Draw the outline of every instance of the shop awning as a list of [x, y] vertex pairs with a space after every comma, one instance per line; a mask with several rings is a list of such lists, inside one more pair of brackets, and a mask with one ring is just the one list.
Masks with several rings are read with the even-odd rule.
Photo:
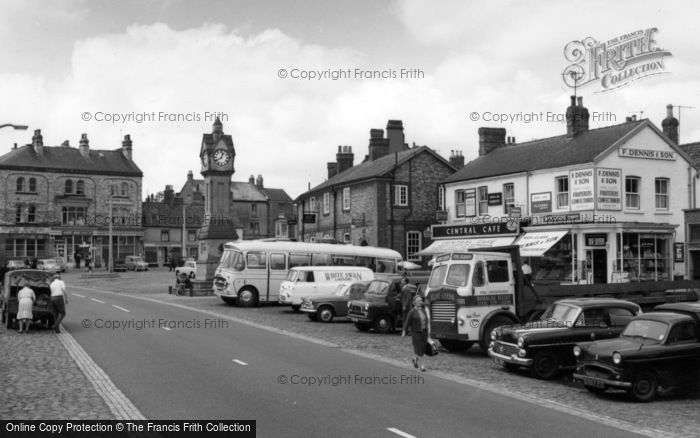
[[562, 237], [568, 233], [568, 229], [561, 231], [553, 231], [529, 232], [521, 236], [515, 243], [516, 245], [520, 246], [520, 253], [521, 257], [540, 257], [548, 250], [559, 241]]
[[509, 236], [507, 237], [499, 237], [463, 239], [435, 240], [431, 245], [416, 254], [421, 255], [433, 255], [457, 252], [464, 252], [471, 248], [479, 248], [512, 245], [515, 236]]

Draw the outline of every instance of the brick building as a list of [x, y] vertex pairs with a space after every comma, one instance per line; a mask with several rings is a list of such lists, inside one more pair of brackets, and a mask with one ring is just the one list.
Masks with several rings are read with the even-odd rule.
[[142, 172], [132, 159], [132, 142], [129, 135], [125, 135], [121, 148], [114, 150], [91, 150], [87, 134], [82, 134], [78, 148], [71, 147], [67, 140], [60, 146], [45, 146], [41, 130], [35, 130], [31, 144], [14, 148], [0, 158], [0, 243], [3, 259], [49, 258], [58, 257], [70, 263], [78, 253], [83, 260], [89, 254], [97, 267], [103, 265], [108, 261], [109, 245], [109, 223], [113, 222], [113, 257], [120, 257], [142, 253], [143, 233], [139, 221], [141, 213]]
[[[335, 162], [327, 163], [328, 179], [323, 183], [300, 195], [296, 200], [299, 222], [297, 226], [300, 241], [312, 242], [331, 239], [350, 244], [386, 247], [399, 251], [405, 259], [420, 261], [421, 257], [416, 255], [430, 239], [424, 233], [435, 221], [438, 195], [438, 183], [456, 171], [456, 166], [425, 146], [408, 146], [404, 141], [403, 123], [399, 120], [390, 120], [387, 125], [385, 138], [383, 129], [370, 130], [369, 153], [361, 164], [354, 165], [354, 154], [350, 146], [339, 146]], [[459, 162], [459, 156], [452, 156], [454, 164]]]

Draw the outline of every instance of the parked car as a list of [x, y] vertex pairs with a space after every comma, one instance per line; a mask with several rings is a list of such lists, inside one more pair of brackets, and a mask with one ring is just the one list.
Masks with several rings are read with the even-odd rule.
[[654, 308], [653, 312], [661, 311], [662, 312], [670, 312], [684, 314], [688, 315], [695, 319], [700, 325], [700, 302], [695, 302], [684, 302], [668, 303], [659, 305]]
[[58, 257], [53, 259], [55, 262], [60, 268], [60, 272], [65, 272], [67, 268], [67, 266], [65, 262], [60, 258]]
[[304, 297], [320, 295], [326, 295], [333, 292], [341, 285], [347, 284], [358, 281], [368, 281], [374, 279], [374, 273], [370, 268], [353, 266], [295, 266], [288, 271], [286, 280], [281, 281], [278, 300], [280, 304], [290, 305], [294, 311], [300, 310]]
[[693, 317], [677, 313], [665, 312], [650, 312], [633, 319], [618, 338], [579, 344], [574, 347], [574, 354], [578, 359], [574, 380], [582, 381], [584, 386], [593, 393], [601, 393], [610, 388], [620, 388], [625, 390], [632, 399], [642, 402], [652, 401], [657, 395], [659, 387], [672, 387], [686, 384], [695, 385], [700, 377], [698, 373], [700, 365], [700, 340], [698, 336], [698, 323]]
[[12, 260], [8, 260], [7, 265], [7, 269], [9, 270], [22, 269], [28, 268], [27, 267], [24, 260], [21, 260], [16, 259]]
[[560, 370], [573, 370], [576, 366], [576, 359], [571, 348], [579, 342], [617, 337], [633, 317], [641, 313], [640, 305], [631, 302], [609, 298], [580, 298], [559, 300], [552, 305], [540, 320], [520, 325], [500, 327], [492, 331], [488, 355], [510, 372], [522, 367], [529, 368], [533, 377], [544, 379], [553, 379]]
[[148, 264], [139, 256], [131, 255], [126, 257], [124, 262], [128, 270], [137, 271], [143, 271], [148, 270]]
[[348, 304], [351, 299], [362, 299], [363, 296], [370, 282], [368, 281], [361, 281], [338, 286], [337, 290], [331, 294], [324, 294], [316, 296], [304, 297], [300, 310], [306, 313], [311, 321], [331, 322], [334, 317], [343, 317], [348, 315]]
[[[389, 274], [382, 275], [378, 274], [376, 279], [369, 284], [362, 300], [351, 300], [348, 305], [348, 317], [354, 322], [357, 329], [361, 331], [368, 331], [373, 328], [376, 332], [385, 333], [393, 331], [403, 323], [400, 298], [402, 276]], [[411, 277], [411, 284], [421, 285], [427, 282], [428, 277]]]
[[126, 271], [128, 270], [127, 266], [126, 261], [125, 259], [119, 259], [114, 261], [113, 267], [113, 271], [117, 272], [120, 271]]
[[185, 273], [190, 279], [194, 279], [196, 275], [196, 262], [189, 260], [184, 262], [183, 266], [177, 267], [175, 271], [176, 278], [180, 278], [180, 273]]
[[56, 263], [55, 259], [40, 259], [37, 263], [37, 269], [46, 271], [55, 272], [61, 272], [61, 266], [57, 263]]
[[26, 279], [30, 288], [34, 291], [36, 298], [32, 309], [33, 317], [33, 321], [39, 321], [45, 324], [47, 328], [53, 326], [53, 314], [50, 308], [50, 290], [49, 286], [53, 272], [47, 271], [27, 269], [18, 269], [6, 273], [2, 291], [0, 295], [0, 320], [5, 324], [7, 328], [14, 328], [18, 309], [18, 303], [17, 294], [22, 287], [19, 285], [20, 281]]

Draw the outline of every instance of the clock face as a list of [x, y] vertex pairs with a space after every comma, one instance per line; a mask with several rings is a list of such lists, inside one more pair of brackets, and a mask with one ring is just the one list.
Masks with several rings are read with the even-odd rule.
[[221, 150], [218, 150], [214, 153], [213, 158], [214, 162], [219, 166], [224, 166], [229, 163], [231, 157], [227, 151], [223, 150], [219, 149]]

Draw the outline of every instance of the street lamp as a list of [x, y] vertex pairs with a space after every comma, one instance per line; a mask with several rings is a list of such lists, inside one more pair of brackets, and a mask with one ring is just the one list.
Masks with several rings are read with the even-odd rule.
[[11, 127], [16, 130], [27, 130], [29, 126], [25, 125], [19, 125], [8, 123], [6, 124], [4, 124], [0, 125], [0, 128]]

